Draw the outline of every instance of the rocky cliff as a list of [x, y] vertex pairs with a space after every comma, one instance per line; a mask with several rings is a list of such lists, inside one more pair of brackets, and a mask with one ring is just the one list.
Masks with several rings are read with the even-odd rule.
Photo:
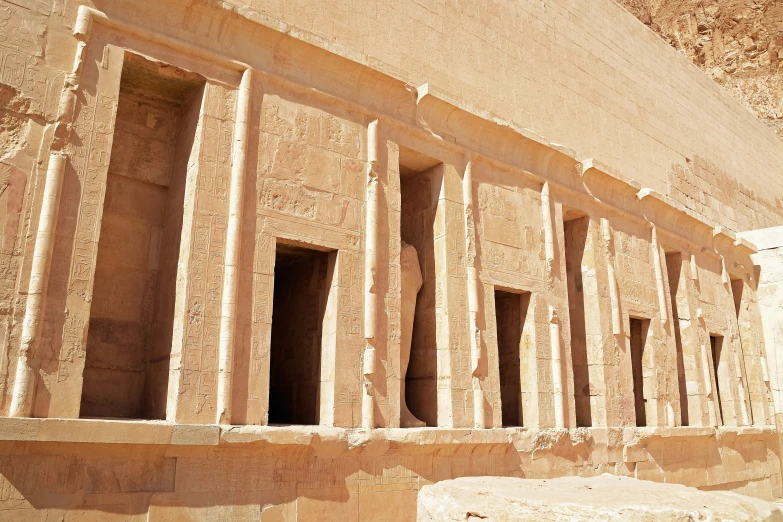
[[616, 0], [714, 79], [751, 110], [783, 139], [783, 0]]

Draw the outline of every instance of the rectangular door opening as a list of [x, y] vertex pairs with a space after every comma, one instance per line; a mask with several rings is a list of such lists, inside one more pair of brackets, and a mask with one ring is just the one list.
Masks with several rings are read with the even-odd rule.
[[320, 386], [323, 325], [335, 255], [327, 252], [279, 242], [276, 246], [271, 344], [269, 406], [269, 424], [315, 425], [319, 423], [320, 409]]
[[523, 333], [530, 300], [530, 293], [513, 293], [499, 290], [495, 290], [496, 325], [498, 350], [502, 421], [503, 426], [524, 426], [524, 419], [522, 401], [520, 353]]
[[710, 335], [710, 339], [712, 362], [712, 366], [715, 389], [715, 396], [717, 400], [719, 412], [718, 425], [723, 425], [723, 414], [721, 396], [720, 382], [727, 372], [728, 370], [726, 363], [722, 358], [723, 337], [718, 335]]
[[571, 329], [571, 343], [576, 421], [578, 427], [592, 427], [591, 391], [589, 371], [585, 310], [585, 296], [583, 276], [583, 261], [590, 222], [589, 218], [583, 212], [563, 207], [563, 222], [570, 325]]
[[669, 285], [669, 289], [672, 306], [672, 327], [675, 339], [676, 349], [681, 418], [681, 426], [689, 426], [689, 408], [684, 361], [683, 350], [678, 309], [678, 294], [680, 291], [680, 281], [682, 266], [682, 256], [680, 252], [674, 251], [670, 252], [666, 251], [665, 261]]
[[644, 319], [630, 318], [630, 344], [633, 380], [633, 387], [636, 421], [636, 427], [642, 427], [647, 426], [645, 388], [644, 365], [644, 353], [649, 325], [649, 320]]
[[121, 77], [116, 119], [101, 222], [89, 325], [80, 412], [81, 417], [107, 417], [165, 419], [174, 316], [175, 290], [182, 226], [185, 183], [189, 159], [196, 153], [194, 144], [205, 82], [203, 77], [126, 52]]
[[401, 356], [405, 360], [405, 351], [409, 349], [409, 361], [405, 375], [400, 376], [404, 383], [404, 398], [406, 407], [415, 418], [433, 427], [438, 425], [437, 412], [438, 377], [436, 301], [435, 238], [435, 218], [438, 201], [438, 192], [433, 187], [437, 185], [436, 167], [442, 163], [438, 160], [404, 147], [400, 147], [401, 212], [400, 223], [402, 241], [416, 248], [422, 284], [417, 294], [409, 347], [401, 345]]

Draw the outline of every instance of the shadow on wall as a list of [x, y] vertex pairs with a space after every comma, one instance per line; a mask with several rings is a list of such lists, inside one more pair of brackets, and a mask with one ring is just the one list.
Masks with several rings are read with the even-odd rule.
[[[622, 443], [624, 430], [618, 428], [602, 433], [603, 444], [587, 428], [567, 432], [550, 430], [510, 431], [509, 443], [412, 444], [410, 455], [398, 446], [392, 453], [369, 446], [349, 448], [346, 438], [326, 441], [314, 435], [309, 445], [241, 444], [217, 452], [212, 447], [129, 446], [125, 445], [30, 442], [7, 444], [0, 451], [15, 453], [0, 459], [4, 513], [18, 518], [30, 510], [77, 510], [126, 515], [149, 513], [152, 517], [231, 517], [278, 520], [311, 520], [344, 516], [346, 520], [356, 520], [356, 513], [384, 506], [389, 516], [411, 521], [415, 513], [418, 488], [428, 483], [465, 476], [514, 476], [522, 478], [545, 478], [613, 472], [642, 479], [682, 483], [706, 489], [740, 489], [764, 478], [768, 450], [778, 455], [776, 434], [743, 436], [727, 430], [718, 437], [642, 436], [626, 446]], [[721, 454], [743, 462], [748, 473], [738, 482], [709, 483], [723, 474]], [[626, 455], [627, 462], [608, 462], [600, 455]], [[270, 437], [279, 429], [269, 428]]]
[[[508, 444], [467, 445], [463, 448], [432, 446], [427, 454], [412, 456], [389, 455], [368, 457], [363, 450], [350, 450], [343, 440], [344, 455], [334, 458], [316, 457], [321, 450], [332, 451], [331, 444], [316, 438], [311, 446], [299, 445], [273, 448], [254, 445], [228, 449], [215, 456], [213, 447], [188, 447], [179, 457], [170, 457], [164, 446], [125, 446], [90, 444], [90, 449], [57, 443], [23, 443], [13, 448], [17, 456], [0, 459], [0, 475], [7, 493], [5, 503], [16, 502], [11, 510], [19, 515], [28, 510], [80, 510], [127, 515], [148, 514], [158, 517], [179, 509], [205, 509], [209, 515], [247, 517], [279, 513], [284, 519], [315, 520], [316, 515], [334, 517], [343, 514], [352, 521], [363, 498], [376, 509], [379, 503], [376, 495], [383, 495], [382, 504], [404, 516], [415, 514], [416, 495], [420, 484], [461, 476], [522, 476], [520, 456]], [[381, 476], [388, 486], [363, 492], [362, 485], [369, 482], [380, 484]]]

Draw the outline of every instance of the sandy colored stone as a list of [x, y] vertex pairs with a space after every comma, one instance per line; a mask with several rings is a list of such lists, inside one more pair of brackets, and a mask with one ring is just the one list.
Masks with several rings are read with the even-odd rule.
[[463, 476], [522, 476], [539, 479], [604, 473], [710, 489], [728, 489], [766, 499], [783, 497], [777, 419], [783, 418], [780, 396], [780, 246], [757, 249], [736, 233], [783, 224], [783, 143], [718, 86], [611, 0], [421, 2], [301, 1], [296, 2], [139, 0], [127, 2], [0, 0], [0, 519], [93, 517], [99, 519], [414, 520], [419, 487]]
[[682, 0], [619, 0], [620, 4], [627, 8], [638, 18], [727, 90], [734, 97], [752, 110], [757, 116], [783, 139], [783, 67], [783, 9], [777, 0], [712, 0], [708, 1]]
[[640, 522], [718, 520], [780, 522], [783, 515], [775, 504], [728, 492], [705, 492], [679, 485], [661, 484], [607, 475], [589, 478], [571, 477], [545, 480], [487, 477], [460, 478], [426, 486], [419, 491], [417, 520], [421, 522], [472, 521], [502, 522], [509, 521], [551, 522], [569, 520], [592, 521], [636, 521]]
[[400, 423], [402, 427], [412, 427], [423, 426], [426, 424], [415, 417], [408, 409], [405, 398], [404, 378], [407, 374], [410, 357], [413, 325], [415, 314], [417, 295], [423, 283], [418, 257], [415, 247], [403, 242], [401, 246], [400, 257], [400, 263], [402, 284], [401, 293], [401, 329], [400, 352], [401, 386], [400, 394], [401, 400]]

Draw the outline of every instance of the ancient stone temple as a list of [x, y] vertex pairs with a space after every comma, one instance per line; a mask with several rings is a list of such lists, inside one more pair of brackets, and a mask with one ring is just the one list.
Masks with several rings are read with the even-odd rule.
[[603, 473], [739, 492], [771, 500], [783, 496], [778, 421], [783, 417], [783, 227], [783, 186], [783, 142], [717, 85], [612, 0], [395, 0], [132, 0], [0, 0], [0, 495], [0, 520], [415, 520], [417, 490], [444, 479], [483, 475], [546, 478]]

